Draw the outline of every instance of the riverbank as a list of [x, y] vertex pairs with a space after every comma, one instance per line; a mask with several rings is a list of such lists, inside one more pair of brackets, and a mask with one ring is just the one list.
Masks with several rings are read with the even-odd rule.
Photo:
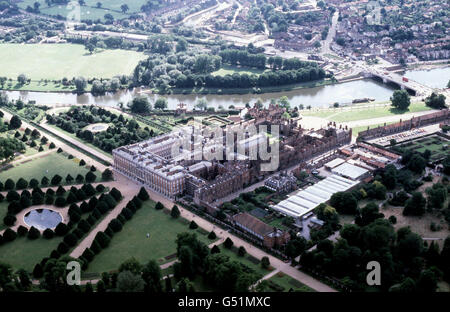
[[312, 81], [298, 84], [292, 84], [280, 86], [264, 87], [242, 88], [194, 88], [190, 89], [176, 88], [171, 88], [168, 92], [164, 92], [158, 89], [152, 89], [153, 94], [167, 95], [174, 94], [187, 95], [191, 94], [206, 95], [228, 95], [251, 94], [259, 94], [272, 93], [292, 91], [296, 90], [319, 87], [328, 85], [339, 84], [339, 82], [327, 79], [327, 80]]

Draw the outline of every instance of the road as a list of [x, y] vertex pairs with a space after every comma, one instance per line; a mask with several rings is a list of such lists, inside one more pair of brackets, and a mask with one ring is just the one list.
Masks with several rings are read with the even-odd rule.
[[322, 49], [321, 53], [324, 54], [331, 54], [333, 53], [330, 47], [330, 46], [333, 41], [336, 34], [337, 22], [338, 24], [339, 11], [337, 10], [333, 15], [332, 20], [332, 24], [327, 35], [327, 36], [322, 45]]

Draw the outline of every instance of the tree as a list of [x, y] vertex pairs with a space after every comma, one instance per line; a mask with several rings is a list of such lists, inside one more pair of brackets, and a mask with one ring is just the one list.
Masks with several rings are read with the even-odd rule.
[[164, 205], [160, 202], [158, 201], [155, 206], [155, 209], [158, 210], [164, 209]]
[[189, 226], [190, 229], [197, 229], [198, 227], [198, 226], [194, 220], [192, 220]]
[[414, 192], [413, 194], [412, 192], [412, 197], [407, 200], [405, 206], [403, 210], [403, 215], [408, 216], [420, 216], [424, 214], [425, 213], [426, 201], [421, 192]]
[[90, 171], [89, 170], [86, 174], [85, 179], [87, 183], [91, 183], [95, 181], [97, 177], [96, 176], [95, 174]]
[[228, 236], [224, 242], [224, 247], [228, 248], [226, 249], [231, 249], [231, 248], [233, 245], [234, 244], [232, 240], [231, 240]]
[[24, 85], [27, 81], [27, 78], [25, 74], [20, 74], [17, 78], [17, 80], [20, 85]]
[[446, 107], [446, 106], [445, 102], [446, 98], [443, 94], [438, 95], [434, 92], [424, 100], [426, 105], [435, 109], [442, 109]]
[[214, 245], [211, 249], [211, 254], [215, 254], [220, 253], [220, 248], [216, 245]]
[[180, 215], [180, 211], [177, 205], [174, 205], [171, 211], [171, 215], [173, 219], [174, 217], [175, 219], [179, 217]]
[[10, 120], [9, 126], [8, 126], [10, 130], [12, 130], [20, 128], [22, 123], [20, 118], [16, 115], [13, 115], [11, 119]]
[[[74, 83], [77, 91], [79, 92], [83, 92], [87, 86], [87, 83], [85, 78], [80, 76], [76, 78], [75, 77]], [[90, 52], [92, 53], [91, 50]]]
[[[149, 199], [149, 195], [144, 187], [141, 187], [139, 192], [137, 196], [137, 197], [143, 201], [145, 201]], [[157, 204], [158, 205], [158, 203], [162, 205], [159, 201]], [[161, 208], [157, 207], [156, 209], [160, 209]]]
[[121, 10], [124, 14], [125, 13], [129, 10], [129, 8], [127, 4], [122, 4], [121, 6]]
[[140, 276], [129, 271], [123, 271], [121, 272], [120, 272], [117, 278], [117, 287], [118, 291], [123, 292], [140, 292], [144, 291], [145, 283], [141, 276]]
[[393, 107], [394, 107], [402, 111], [407, 110], [410, 105], [410, 96], [406, 90], [396, 90], [390, 99]]
[[110, 181], [113, 180], [113, 172], [109, 169], [108, 168], [104, 170], [102, 174], [102, 180], [106, 181]]
[[355, 214], [357, 209], [358, 204], [356, 198], [349, 192], [338, 192], [334, 194], [333, 194], [331, 198], [330, 199], [330, 205], [336, 209], [339, 213], [344, 214]]
[[151, 108], [147, 97], [143, 96], [137, 96], [139, 97], [135, 97], [132, 101], [130, 108], [133, 113], [141, 114], [145, 114], [149, 112], [150, 112]]
[[238, 250], [238, 256], [243, 257], [246, 253], [246, 251], [244, 247], [242, 246], [240, 246]]
[[190, 293], [195, 292], [195, 289], [193, 283], [187, 278], [183, 278], [176, 284], [175, 288], [175, 292], [186, 293]]
[[146, 292], [153, 293], [157, 293], [162, 292], [162, 286], [161, 281], [162, 275], [160, 267], [156, 261], [155, 260], [151, 260], [143, 267], [142, 272], [142, 279], [144, 280], [145, 284], [144, 291]]
[[155, 109], [159, 109], [163, 110], [167, 108], [167, 98], [163, 97], [159, 97], [156, 101], [154, 105], [154, 106]]
[[261, 260], [261, 267], [265, 269], [268, 269], [270, 265], [270, 261], [268, 257], [266, 256], [264, 256]]
[[208, 236], [209, 239], [216, 239], [217, 236], [216, 235], [214, 231], [211, 231]]

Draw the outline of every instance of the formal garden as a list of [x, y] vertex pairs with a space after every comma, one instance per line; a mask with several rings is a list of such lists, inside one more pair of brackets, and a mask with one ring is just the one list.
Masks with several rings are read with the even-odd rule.
[[[163, 208], [161, 204], [156, 203], [151, 200], [147, 200], [143, 205], [141, 209], [137, 210], [133, 218], [126, 223], [121, 231], [117, 233], [111, 241], [108, 248], [96, 255], [93, 261], [89, 263], [86, 273], [99, 273], [116, 269], [121, 263], [132, 256], [142, 263], [154, 259], [160, 264], [170, 262], [176, 259], [176, 245], [175, 241], [177, 234], [188, 230], [192, 225], [185, 219], [172, 217], [167, 209]], [[213, 243], [217, 238], [212, 239], [208, 238], [208, 233], [199, 227], [189, 230], [197, 234], [199, 240], [207, 244]]]
[[[80, 187], [73, 186], [69, 187], [48, 188], [45, 192], [40, 187], [35, 187], [31, 192], [25, 189], [20, 193], [13, 190], [9, 191], [2, 203], [2, 210], [6, 208], [7, 212], [2, 223], [4, 230], [0, 235], [0, 261], [13, 264], [15, 269], [24, 269], [39, 276], [39, 269], [42, 269], [43, 259], [58, 258], [72, 250], [109, 210], [113, 208], [121, 198], [120, 191], [114, 188], [110, 190], [100, 183], [94, 188], [89, 182]], [[51, 210], [53, 214], [53, 221], [46, 212]], [[16, 216], [23, 216], [23, 220], [18, 220]], [[54, 219], [55, 214], [59, 214], [59, 218]]]

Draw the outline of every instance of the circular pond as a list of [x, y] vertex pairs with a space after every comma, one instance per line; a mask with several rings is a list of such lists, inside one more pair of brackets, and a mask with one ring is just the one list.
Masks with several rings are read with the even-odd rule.
[[44, 230], [48, 228], [55, 228], [61, 221], [62, 223], [62, 218], [61, 214], [55, 211], [47, 209], [36, 209], [28, 212], [24, 217], [24, 222], [31, 227], [32, 226], [40, 230]]

